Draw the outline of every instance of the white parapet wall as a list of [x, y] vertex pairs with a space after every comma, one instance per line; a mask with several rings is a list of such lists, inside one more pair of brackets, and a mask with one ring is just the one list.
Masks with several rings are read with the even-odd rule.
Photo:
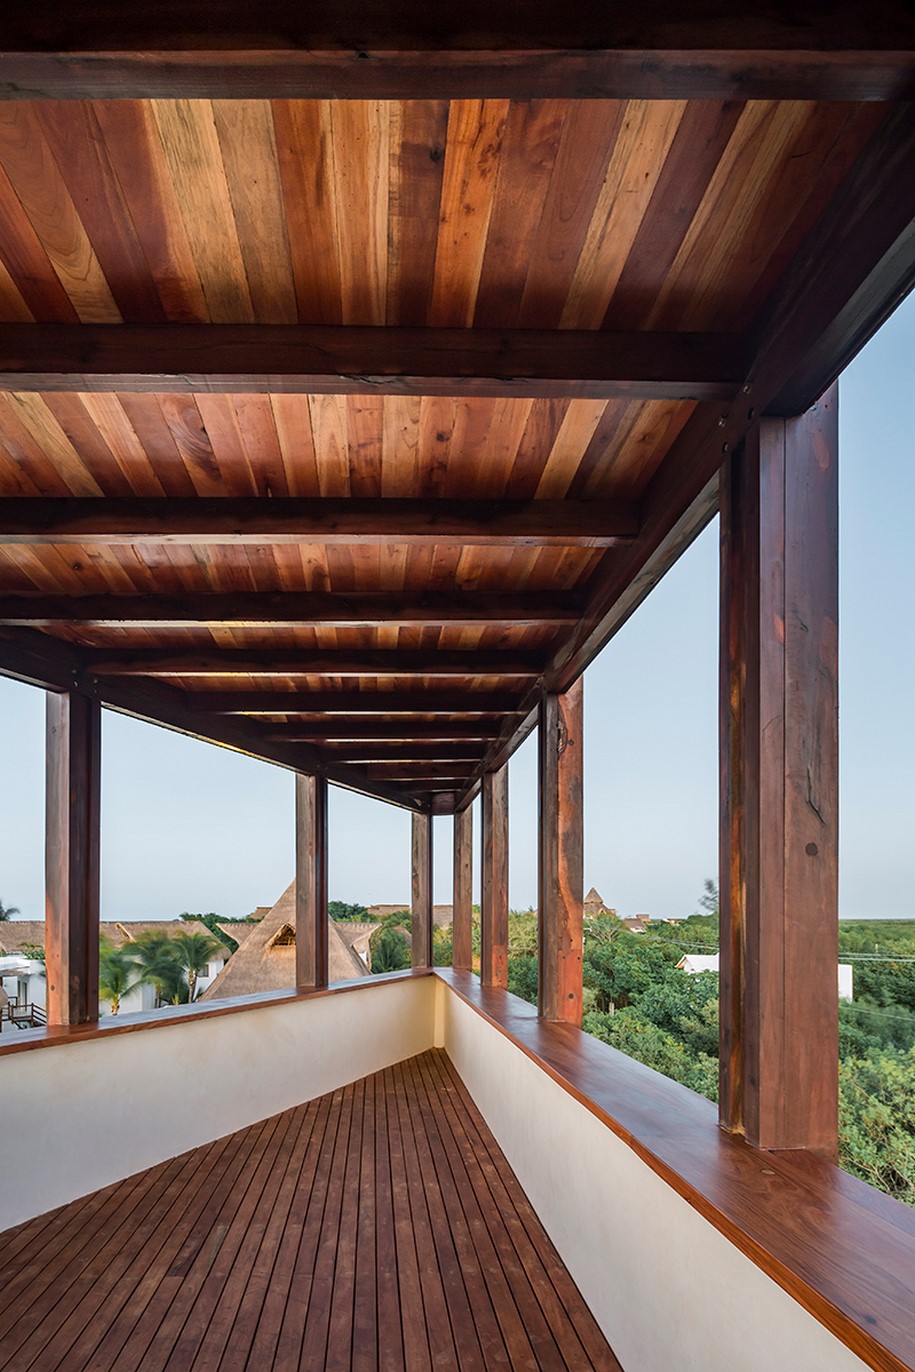
[[860, 1372], [867, 1366], [664, 1181], [631, 1148], [485, 1019], [442, 984], [437, 1023], [439, 1038], [469, 1090], [626, 1372], [774, 1372]]
[[21, 1052], [0, 1058], [2, 1097], [19, 1124], [4, 1137], [0, 1175], [0, 1231], [130, 1175], [427, 1050], [433, 1044], [437, 983], [432, 977], [355, 984], [340, 993], [277, 1002], [211, 1017], [189, 1016], [176, 1022]]

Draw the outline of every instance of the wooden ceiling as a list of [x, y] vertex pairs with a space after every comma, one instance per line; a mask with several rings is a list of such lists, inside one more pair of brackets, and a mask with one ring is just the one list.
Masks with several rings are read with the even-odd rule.
[[58, 688], [75, 684], [112, 705], [405, 804], [446, 809], [470, 799], [483, 769], [503, 761], [530, 728], [541, 692], [567, 687], [715, 511], [717, 466], [762, 411], [793, 413], [810, 405], [910, 287], [915, 271], [915, 127], [911, 21], [887, 6], [882, 28], [862, 45], [860, 15], [798, 53], [776, 22], [737, 43], [706, 6], [689, 43], [625, 35], [615, 62], [582, 31], [578, 76], [568, 67], [571, 48], [506, 5], [506, 31], [437, 35], [411, 6], [378, 44], [348, 46], [280, 6], [282, 36], [239, 32], [235, 6], [174, 10], [176, 31], [139, 16], [105, 29], [111, 6], [11, 31], [0, 60], [0, 332], [0, 669]]

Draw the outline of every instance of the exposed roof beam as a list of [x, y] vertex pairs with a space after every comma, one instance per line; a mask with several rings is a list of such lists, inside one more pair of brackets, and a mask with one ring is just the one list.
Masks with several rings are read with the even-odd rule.
[[36, 498], [28, 497], [5, 500], [0, 511], [0, 544], [213, 544], [317, 543], [328, 544], [433, 544], [606, 547], [633, 539], [638, 531], [634, 505], [618, 501], [536, 500], [522, 501], [338, 498]]
[[378, 714], [393, 723], [415, 716], [422, 718], [438, 715], [512, 714], [518, 710], [518, 695], [504, 691], [367, 691], [321, 689], [323, 690], [215, 691], [187, 693], [188, 704], [191, 711], [226, 714], [283, 714], [288, 716], [321, 714], [348, 715]]
[[97, 678], [87, 671], [85, 650], [27, 629], [6, 629], [0, 635], [0, 673], [51, 690], [76, 690], [95, 698], [108, 708], [297, 771], [323, 773], [333, 783], [409, 809], [423, 808], [424, 802], [412, 798], [404, 789], [370, 777], [358, 767], [329, 763], [319, 751], [304, 743], [291, 743], [268, 739], [266, 730], [250, 721], [190, 711], [188, 694], [170, 685], [149, 681], [113, 681]]
[[347, 718], [329, 714], [322, 721], [306, 725], [297, 723], [275, 733], [267, 733], [266, 737], [289, 742], [306, 741], [322, 746], [331, 745], [328, 751], [332, 756], [336, 754], [336, 745], [364, 748], [387, 743], [400, 747], [432, 746], [450, 749], [455, 742], [465, 741], [478, 744], [478, 752], [499, 735], [502, 727], [502, 720], [455, 723], [445, 719], [431, 724], [400, 718], [388, 720], [369, 717]]
[[422, 761], [390, 762], [386, 761], [364, 764], [361, 769], [370, 778], [385, 780], [398, 780], [408, 783], [414, 780], [432, 779], [453, 782], [464, 779], [473, 774], [473, 764], [446, 760], [420, 760]]
[[418, 742], [368, 742], [331, 745], [325, 742], [322, 746], [329, 761], [365, 764], [376, 763], [406, 763], [431, 762], [451, 764], [457, 762], [477, 763], [481, 760], [485, 746], [484, 742], [468, 743], [450, 741]]
[[346, 627], [376, 627], [394, 624], [430, 626], [447, 625], [471, 627], [492, 624], [518, 627], [576, 623], [584, 607], [584, 597], [578, 592], [526, 592], [493, 594], [460, 590], [451, 592], [405, 593], [252, 592], [120, 595], [0, 595], [0, 623], [39, 626], [63, 624], [108, 624], [138, 627], [175, 627], [193, 624], [242, 624]]
[[342, 678], [422, 676], [467, 678], [490, 677], [536, 677], [543, 669], [543, 655], [509, 649], [430, 650], [426, 651], [370, 650], [277, 649], [270, 646], [256, 649], [217, 648], [210, 652], [153, 648], [149, 649], [93, 650], [86, 659], [90, 670], [100, 676], [234, 676], [283, 677], [320, 675]]
[[0, 326], [0, 391], [69, 391], [445, 395], [459, 397], [725, 399], [742, 376], [742, 341], [725, 334], [517, 330], [285, 325], [114, 325], [8, 324]]
[[717, 511], [717, 475], [724, 457], [742, 442], [757, 416], [765, 412], [792, 413], [795, 406], [809, 409], [915, 281], [915, 104], [892, 108], [844, 181], [827, 212], [797, 254], [754, 331], [756, 355], [730, 407], [698, 406], [649, 484], [642, 499], [640, 537], [611, 561], [605, 559], [591, 580], [589, 606], [579, 628], [570, 633], [555, 652], [543, 684], [550, 690], [566, 690]]
[[847, 100], [904, 97], [912, 93], [912, 15], [902, 0], [877, 0], [866, 6], [843, 0], [828, 6], [809, 0], [790, 6], [752, 6], [737, 12], [732, 4], [649, 0], [636, 11], [584, 0], [574, 6], [468, 0], [456, 7], [420, 5], [417, 0], [323, 0], [303, 7], [295, 0], [277, 0], [262, 12], [238, 0], [198, 0], [142, 6], [95, 4], [76, 8], [53, 0], [45, 5], [21, 8], [5, 20], [0, 80], [6, 98], [447, 98], [470, 97], [707, 98], [787, 98]]

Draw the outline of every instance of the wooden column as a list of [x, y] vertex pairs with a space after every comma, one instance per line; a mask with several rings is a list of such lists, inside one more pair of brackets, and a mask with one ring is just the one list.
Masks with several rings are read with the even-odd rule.
[[312, 775], [295, 774], [296, 810], [296, 986], [305, 989], [327, 986], [328, 982], [328, 788], [325, 778]]
[[837, 894], [837, 624], [838, 610], [837, 389], [834, 385], [815, 408], [797, 419], [762, 419], [723, 472], [721, 495], [721, 818], [720, 851], [721, 934], [721, 1124], [764, 1149], [811, 1149], [834, 1159], [837, 1153], [838, 961]]
[[412, 931], [412, 968], [426, 968], [432, 965], [433, 922], [432, 877], [432, 816], [427, 813], [412, 813], [412, 895], [411, 899]]
[[470, 970], [472, 965], [472, 809], [469, 804], [465, 809], [454, 814], [452, 965], [457, 968]]
[[98, 702], [74, 693], [48, 693], [46, 715], [46, 931], [47, 1012], [49, 1025], [73, 1025], [97, 1020], [99, 1011], [99, 894], [101, 715]]
[[507, 988], [508, 932], [508, 764], [496, 770], [483, 775], [481, 793], [482, 847], [481, 860], [481, 980], [484, 985]]
[[549, 1020], [581, 1024], [583, 985], [583, 677], [563, 695], [546, 695], [541, 702], [539, 737], [539, 1014]]

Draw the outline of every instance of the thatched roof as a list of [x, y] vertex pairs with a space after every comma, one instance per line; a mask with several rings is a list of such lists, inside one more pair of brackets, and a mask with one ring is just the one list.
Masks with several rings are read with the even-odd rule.
[[[294, 988], [296, 983], [294, 930], [295, 926], [295, 885], [293, 881], [261, 922], [251, 927], [251, 931], [220, 973], [199, 999], [203, 1001]], [[344, 981], [366, 976], [366, 970], [358, 956], [346, 943], [333, 920], [329, 920], [329, 977], [331, 981]]]
[[[379, 904], [368, 907], [368, 913], [373, 919], [382, 920], [402, 911], [410, 912], [411, 904], [409, 900], [400, 904]], [[453, 921], [453, 906], [449, 904], [438, 904], [433, 906], [433, 922], [436, 927], [445, 928], [451, 925]]]
[[335, 929], [347, 946], [351, 948], [362, 947], [380, 927], [379, 922], [335, 921]]
[[584, 899], [583, 905], [586, 910], [592, 909], [603, 910], [607, 908], [602, 897], [595, 887], [592, 887]]
[[[210, 935], [209, 929], [198, 920], [180, 920], [138, 920], [104, 921], [100, 923], [100, 936], [116, 946], [131, 941], [144, 934], [154, 932], [170, 938], [182, 933], [201, 932]], [[0, 953], [6, 954], [20, 952], [25, 945], [43, 947], [45, 943], [45, 920], [12, 920], [0, 923]]]

